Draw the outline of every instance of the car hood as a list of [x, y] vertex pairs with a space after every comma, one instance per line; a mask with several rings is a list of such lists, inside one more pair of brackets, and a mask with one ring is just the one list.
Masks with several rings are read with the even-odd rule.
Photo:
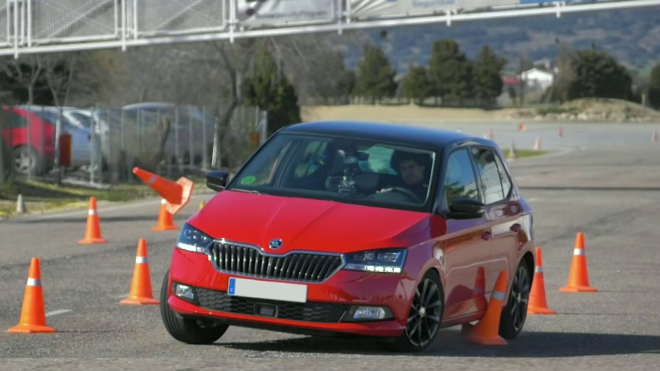
[[332, 201], [253, 194], [229, 191], [223, 191], [218, 194], [201, 210], [188, 221], [192, 226], [217, 239], [224, 238], [231, 241], [251, 244], [266, 248], [272, 239], [281, 239], [283, 243], [281, 248], [271, 252], [284, 253], [298, 249], [343, 253], [374, 248], [408, 246], [422, 241], [429, 232], [429, 214], [426, 213], [347, 204]]

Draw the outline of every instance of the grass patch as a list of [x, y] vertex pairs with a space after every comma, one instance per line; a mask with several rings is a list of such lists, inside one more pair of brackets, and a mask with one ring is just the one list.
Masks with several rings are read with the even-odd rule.
[[[97, 189], [71, 185], [58, 186], [51, 183], [16, 179], [6, 183], [0, 187], [0, 217], [6, 217], [15, 213], [18, 195], [22, 194], [28, 213], [38, 213], [56, 209], [83, 208], [88, 205], [90, 197], [96, 197], [97, 201], [124, 202], [152, 197], [158, 197], [158, 194], [144, 183], [114, 185], [106, 189]], [[204, 180], [198, 177], [187, 177], [195, 183], [195, 190], [205, 189]]]
[[[548, 151], [544, 151], [538, 150], [540, 151], [534, 150], [516, 150], [516, 154], [518, 158], [522, 158], [531, 157], [542, 155], [548, 153]], [[505, 157], [508, 157], [510, 151], [511, 150], [507, 149], [502, 150], [502, 151]]]

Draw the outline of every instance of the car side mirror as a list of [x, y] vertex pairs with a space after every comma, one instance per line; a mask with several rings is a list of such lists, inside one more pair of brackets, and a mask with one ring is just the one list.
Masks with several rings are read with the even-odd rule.
[[229, 173], [225, 171], [217, 170], [215, 171], [210, 171], [205, 174], [206, 182], [207, 187], [212, 190], [218, 192], [222, 191], [225, 187], [227, 183], [229, 177]]
[[463, 198], [459, 198], [452, 201], [449, 205], [449, 212], [445, 213], [447, 217], [453, 219], [474, 219], [482, 217], [484, 212], [484, 204], [478, 201], [470, 199]]

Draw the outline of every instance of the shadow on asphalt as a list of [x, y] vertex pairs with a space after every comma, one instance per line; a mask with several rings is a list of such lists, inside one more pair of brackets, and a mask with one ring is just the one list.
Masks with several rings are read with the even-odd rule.
[[383, 351], [375, 342], [367, 340], [343, 340], [316, 338], [311, 337], [287, 339], [265, 342], [241, 343], [223, 343], [218, 345], [230, 348], [263, 352], [267, 351], [301, 353], [325, 353], [403, 356], [480, 357], [513, 357], [522, 358], [569, 357], [647, 353], [660, 353], [660, 336], [605, 334], [538, 332], [524, 332], [516, 339], [512, 340], [505, 346], [488, 346], [471, 344], [462, 340], [458, 331], [441, 331], [434, 344], [424, 352], [408, 354]]

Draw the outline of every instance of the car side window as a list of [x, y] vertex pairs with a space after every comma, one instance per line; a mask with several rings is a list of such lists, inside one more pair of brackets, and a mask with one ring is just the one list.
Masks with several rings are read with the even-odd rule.
[[468, 151], [464, 148], [451, 153], [448, 158], [446, 166], [447, 166], [446, 174], [444, 182], [446, 202], [450, 203], [454, 200], [460, 198], [464, 198], [481, 201], [479, 193], [477, 189], [476, 177], [473, 168]]
[[506, 196], [503, 189], [500, 173], [495, 159], [496, 155], [493, 150], [485, 148], [472, 148], [471, 151], [478, 170], [481, 181], [482, 193], [484, 194], [485, 204], [490, 204], [498, 202], [504, 199]]
[[507, 198], [512, 188], [512, 184], [502, 160], [496, 153], [495, 158], [498, 168], [503, 191], [504, 198]]

